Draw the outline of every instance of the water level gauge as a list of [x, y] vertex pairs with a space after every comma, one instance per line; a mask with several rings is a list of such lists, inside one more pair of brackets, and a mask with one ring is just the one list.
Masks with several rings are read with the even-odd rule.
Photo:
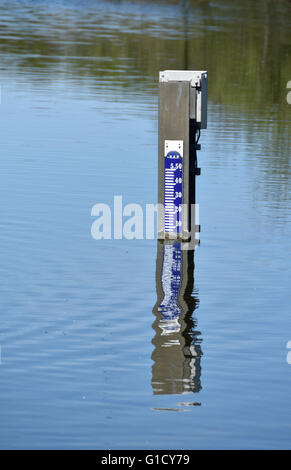
[[171, 233], [180, 234], [182, 230], [182, 206], [183, 196], [182, 198], [183, 190], [183, 141], [179, 140], [166, 140], [165, 144], [164, 187], [164, 208], [165, 212], [164, 217], [164, 229], [166, 233]]

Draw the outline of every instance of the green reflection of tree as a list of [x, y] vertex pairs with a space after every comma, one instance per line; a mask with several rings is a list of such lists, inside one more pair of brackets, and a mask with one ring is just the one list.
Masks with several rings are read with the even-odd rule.
[[283, 104], [281, 113], [286, 114], [290, 112], [286, 105], [286, 84], [291, 77], [291, 62], [289, 58], [291, 51], [291, 8], [287, 2], [272, 0], [220, 1], [213, 6], [206, 1], [182, 0], [163, 0], [161, 4], [172, 3], [175, 15], [165, 17], [162, 7], [156, 17], [148, 17], [149, 9], [142, 15], [131, 13], [118, 15], [118, 7], [115, 14], [97, 11], [78, 11], [49, 9], [47, 15], [42, 7], [28, 12], [24, 9], [15, 16], [15, 23], [11, 14], [5, 24], [5, 11], [10, 3], [2, 5], [2, 17], [0, 45], [2, 54], [9, 54], [18, 68], [46, 68], [48, 72], [56, 73], [56, 64], [65, 64], [58, 70], [81, 77], [93, 77], [111, 85], [116, 83], [129, 87], [142, 85], [150, 90], [159, 70], [165, 68], [198, 68], [210, 70], [210, 95], [213, 102], [238, 105], [247, 110]]

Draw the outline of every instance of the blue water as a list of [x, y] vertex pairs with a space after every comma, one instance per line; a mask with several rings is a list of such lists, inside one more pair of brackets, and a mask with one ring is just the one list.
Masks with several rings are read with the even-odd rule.
[[[49, 6], [44, 2], [14, 1], [1, 4], [0, 46], [1, 54], [0, 80], [2, 95], [0, 110], [1, 127], [0, 216], [1, 289], [0, 444], [1, 449], [68, 449], [77, 448], [136, 449], [291, 448], [291, 366], [287, 362], [287, 343], [291, 338], [290, 293], [290, 239], [291, 235], [290, 160], [291, 108], [284, 99], [288, 73], [281, 77], [282, 94], [276, 103], [264, 96], [264, 105], [255, 104], [247, 89], [244, 95], [246, 106], [233, 100], [233, 89], [244, 86], [235, 77], [225, 99], [214, 89], [215, 69], [209, 76], [209, 122], [201, 137], [202, 150], [198, 155], [202, 173], [198, 179], [197, 200], [200, 206], [201, 242], [194, 254], [193, 311], [190, 316], [190, 334], [201, 354], [191, 371], [199, 387], [186, 394], [172, 387], [178, 377], [165, 377], [166, 361], [174, 361], [185, 380], [180, 334], [159, 357], [155, 338], [163, 339], [155, 323], [157, 248], [157, 240], [94, 240], [91, 235], [91, 208], [97, 203], [113, 204], [113, 195], [123, 195], [123, 204], [136, 203], [144, 207], [157, 199], [157, 85], [160, 51], [152, 51], [157, 60], [152, 66], [148, 55], [143, 65], [136, 51], [153, 36], [165, 35], [164, 24], [178, 13], [175, 6], [157, 7], [157, 20], [153, 25], [150, 8], [137, 4], [117, 3], [73, 2], [55, 2]], [[220, 30], [226, 13], [218, 1], [217, 17], [197, 7], [192, 26], [202, 17], [205, 21], [204, 35], [212, 34], [207, 18]], [[171, 38], [169, 33], [168, 68], [174, 68], [173, 55], [180, 55], [179, 37]], [[153, 366], [160, 379], [166, 393], [156, 393], [153, 384]], [[118, 45], [120, 56], [112, 58], [113, 41]], [[212, 63], [209, 57], [204, 67], [211, 71]], [[85, 55], [80, 44], [89, 47]], [[218, 41], [216, 54], [223, 45]], [[167, 378], [171, 388], [162, 383]]]

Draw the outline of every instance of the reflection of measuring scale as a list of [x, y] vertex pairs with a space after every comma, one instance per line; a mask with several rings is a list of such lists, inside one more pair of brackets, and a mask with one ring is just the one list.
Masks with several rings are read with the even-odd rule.
[[169, 140], [165, 141], [164, 189], [164, 229], [166, 233], [182, 234], [182, 205], [183, 183], [183, 141]]
[[153, 361], [152, 376], [152, 385], [154, 394], [176, 394], [192, 392], [199, 392], [201, 388], [201, 368], [200, 364], [202, 355], [201, 346], [201, 334], [196, 328], [198, 323], [192, 315], [200, 300], [193, 294], [194, 278], [194, 250], [182, 250], [183, 243], [176, 240], [164, 242], [158, 241], [157, 248], [156, 277], [157, 300], [153, 310], [156, 317], [153, 326], [155, 333], [153, 340], [154, 350], [152, 356]]
[[180, 325], [178, 321], [181, 312], [181, 308], [178, 303], [178, 299], [181, 285], [181, 266], [182, 258], [181, 243], [176, 242], [164, 246], [164, 250], [162, 268], [162, 274], [161, 278], [164, 297], [158, 309], [162, 316], [161, 321], [162, 334], [168, 334], [174, 331], [180, 331]]

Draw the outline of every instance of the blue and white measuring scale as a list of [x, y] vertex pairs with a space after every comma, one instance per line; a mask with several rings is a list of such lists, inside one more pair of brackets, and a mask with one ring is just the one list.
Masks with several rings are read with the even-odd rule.
[[182, 214], [183, 192], [183, 141], [171, 140], [165, 140], [164, 155], [165, 160], [164, 169], [164, 229], [166, 233], [181, 234], [182, 230]]

